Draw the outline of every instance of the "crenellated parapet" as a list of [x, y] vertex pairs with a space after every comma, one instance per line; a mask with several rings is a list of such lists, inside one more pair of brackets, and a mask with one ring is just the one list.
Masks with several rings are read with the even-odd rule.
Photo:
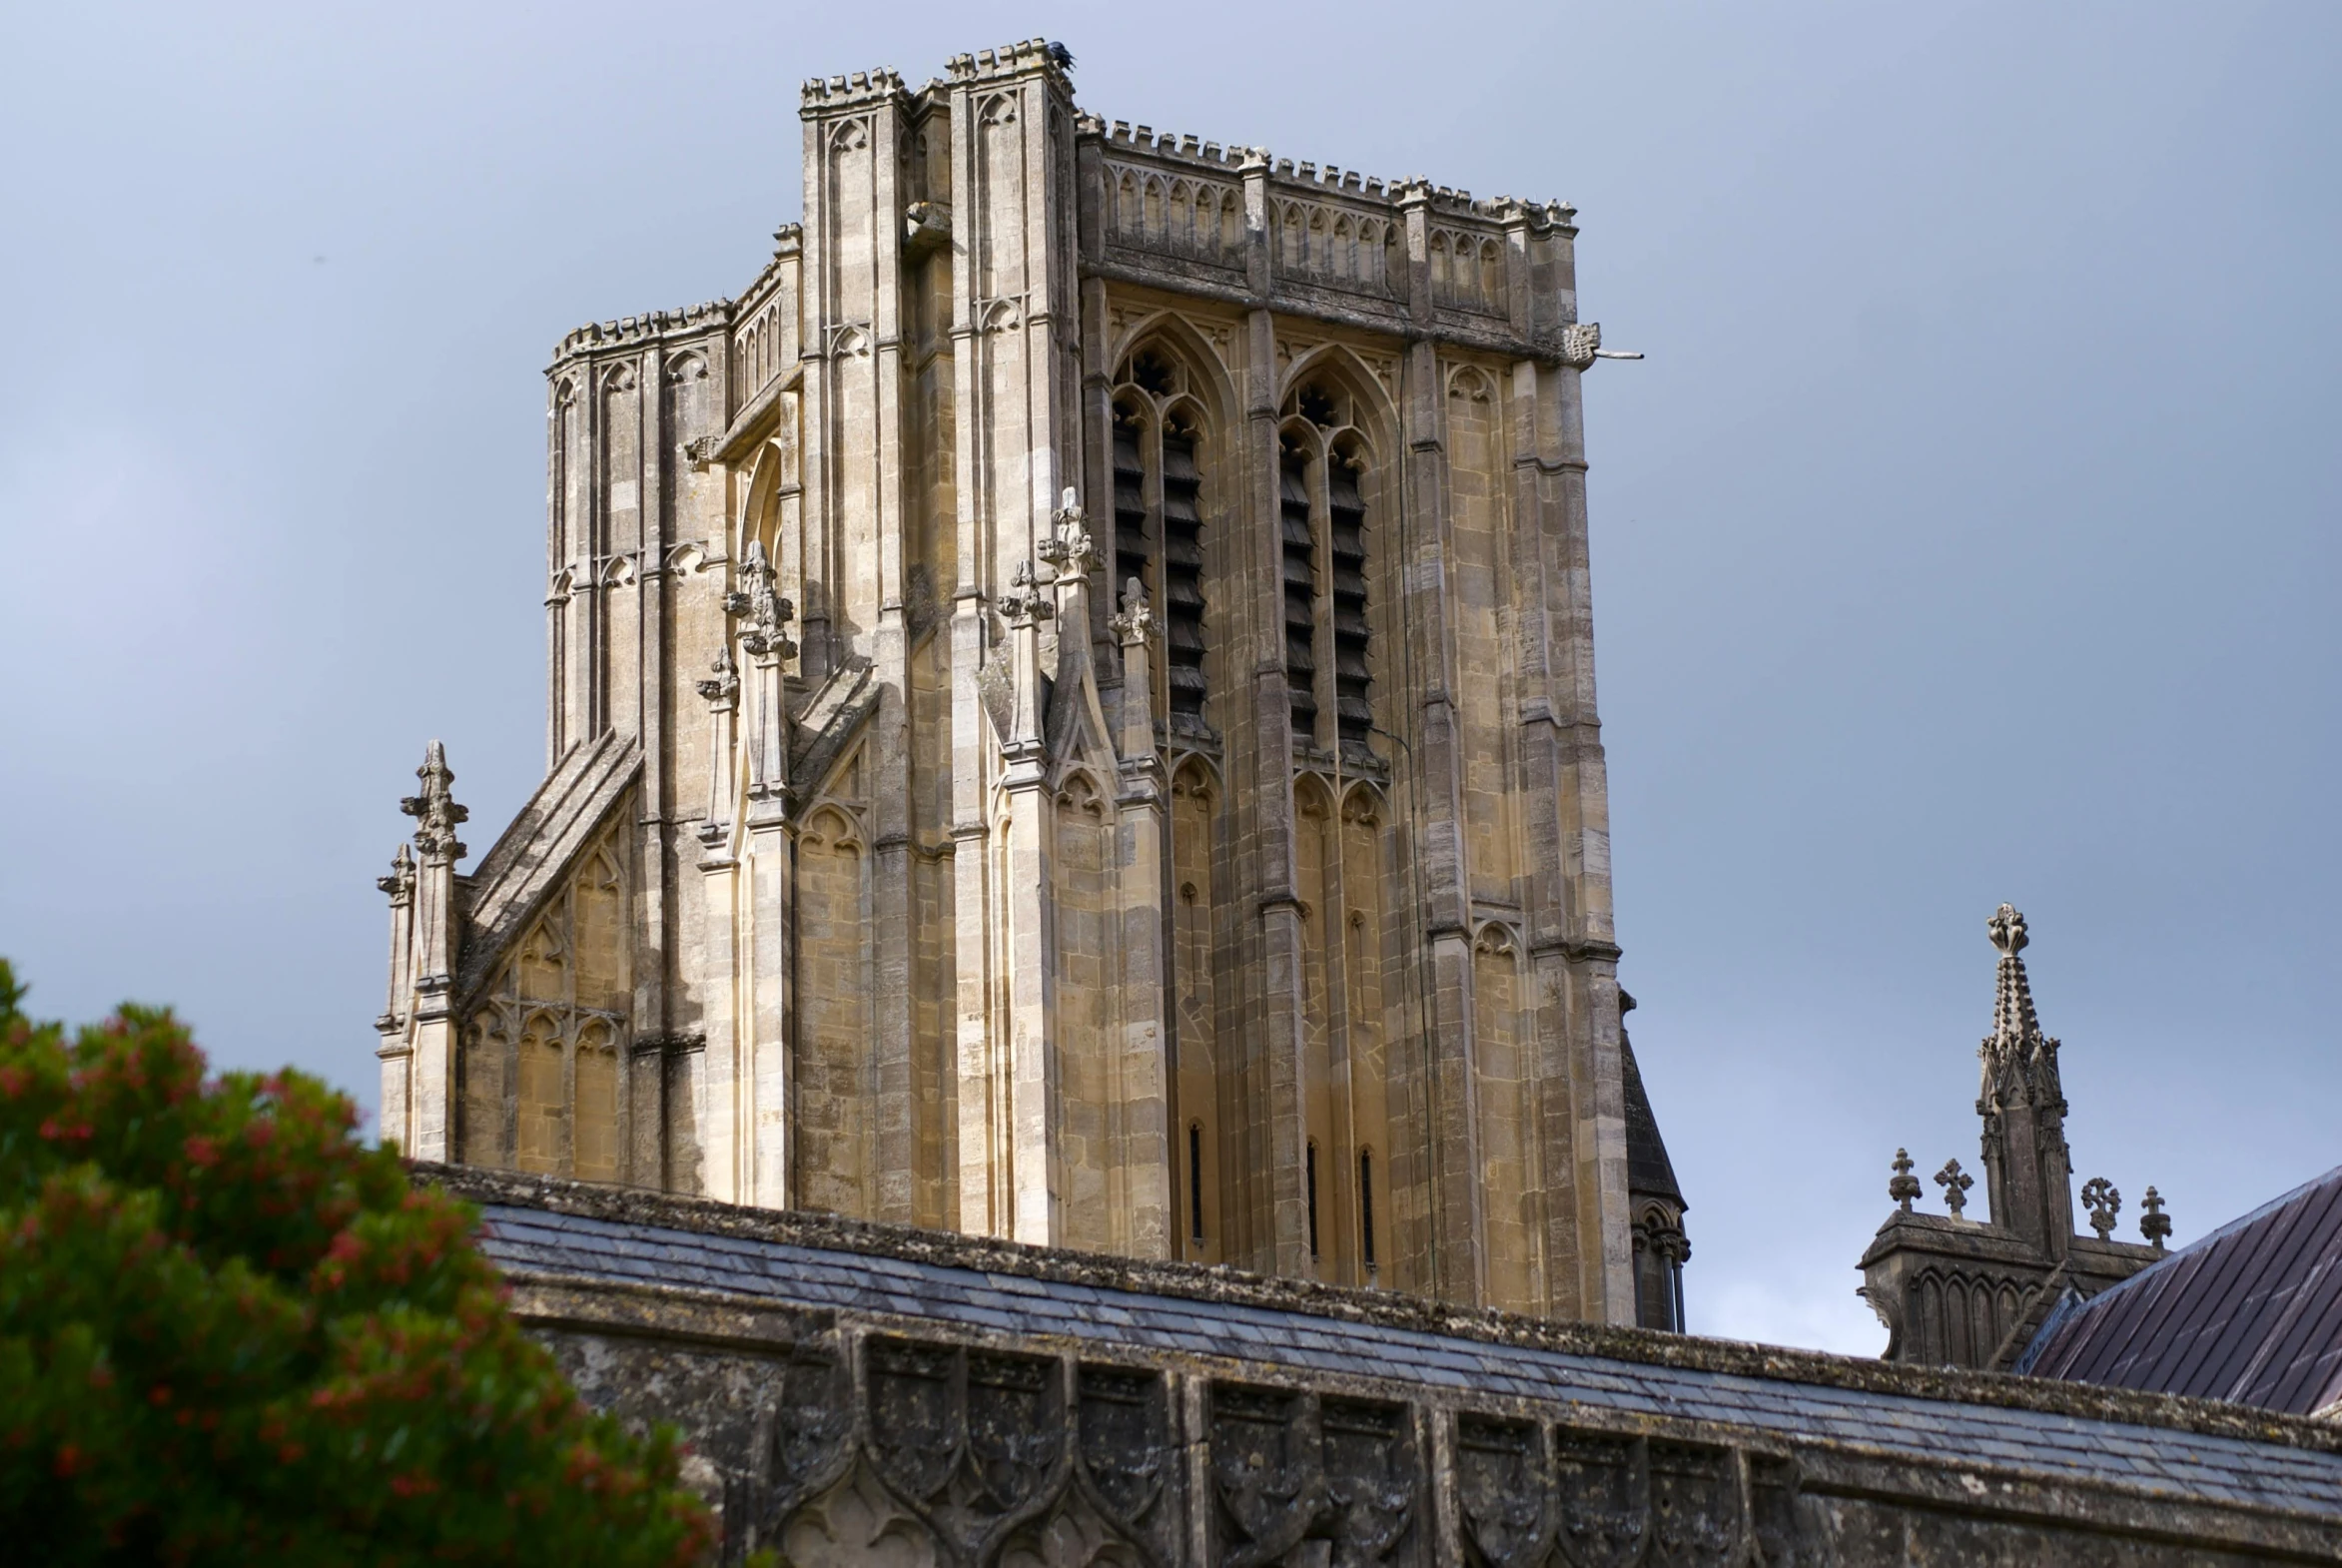
[[575, 357], [635, 346], [672, 337], [698, 337], [729, 326], [733, 306], [729, 301], [710, 301], [679, 310], [661, 310], [583, 326], [564, 336], [553, 353], [554, 366]]
[[1048, 76], [1070, 93], [1073, 58], [1063, 45], [1036, 38], [1013, 44], [954, 55], [947, 63], [947, 78], [954, 84], [976, 85], [1040, 73]]
[[904, 94], [904, 82], [899, 73], [887, 67], [873, 70], [806, 79], [801, 88], [801, 103], [807, 111], [830, 111], [892, 100]]

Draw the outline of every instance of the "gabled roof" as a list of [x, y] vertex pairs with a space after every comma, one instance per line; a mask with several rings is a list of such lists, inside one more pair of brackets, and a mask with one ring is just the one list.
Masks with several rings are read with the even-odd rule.
[[2342, 1168], [2337, 1168], [2089, 1299], [2069, 1303], [2047, 1321], [2015, 1368], [2038, 1376], [2241, 1403], [2294, 1414], [2312, 1414], [2342, 1399]]

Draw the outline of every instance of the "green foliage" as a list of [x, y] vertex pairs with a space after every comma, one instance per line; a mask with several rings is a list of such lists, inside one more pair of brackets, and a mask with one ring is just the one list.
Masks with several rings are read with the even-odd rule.
[[469, 1242], [476, 1212], [435, 1189], [412, 1187], [394, 1153], [359, 1144], [352, 1103], [301, 1073], [205, 1075], [205, 1058], [169, 1012], [132, 1007], [74, 1037], [22, 1014], [23, 988], [0, 960], [0, 1555], [21, 1562], [678, 1564], [700, 1559], [713, 1540], [707, 1512], [676, 1484], [677, 1452], [664, 1433], [642, 1441], [584, 1408], [553, 1362], [506, 1311], [494, 1273]]

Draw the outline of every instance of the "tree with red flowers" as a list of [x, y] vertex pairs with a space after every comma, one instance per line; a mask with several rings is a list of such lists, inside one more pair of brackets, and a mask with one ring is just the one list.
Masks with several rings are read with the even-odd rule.
[[439, 1190], [412, 1186], [394, 1152], [359, 1143], [353, 1103], [302, 1073], [206, 1075], [205, 1058], [171, 1013], [130, 1006], [75, 1035], [25, 1017], [14, 972], [0, 960], [0, 1556], [27, 1563], [686, 1564], [707, 1556], [714, 1536], [707, 1511], [676, 1483], [677, 1453], [668, 1434], [639, 1439], [583, 1406], [544, 1349], [526, 1337], [504, 1306], [495, 1273], [470, 1243], [476, 1214]]

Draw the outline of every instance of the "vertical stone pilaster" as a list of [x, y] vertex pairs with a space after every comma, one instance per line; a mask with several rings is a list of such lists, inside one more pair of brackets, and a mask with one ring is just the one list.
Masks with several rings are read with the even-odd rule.
[[[955, 600], [953, 782], [957, 930], [959, 1206], [963, 1227], [1043, 1241], [1057, 1238], [1055, 947], [1049, 888], [1052, 823], [1040, 710], [1041, 624], [1052, 607], [1032, 594], [1029, 563], [1039, 555], [1062, 484], [1082, 475], [1075, 138], [1070, 83], [1037, 45], [961, 56], [949, 63], [954, 254], [952, 301], [960, 581]], [[1009, 648], [991, 649], [985, 599], [1013, 613]], [[982, 692], [1009, 686], [1008, 734], [995, 734]], [[1086, 654], [1088, 628], [1060, 624], [1056, 632]], [[987, 669], [1005, 652], [1016, 666], [1005, 683]]]
[[635, 580], [635, 645], [630, 653], [637, 725], [643, 756], [631, 853], [635, 892], [629, 1040], [622, 1044], [619, 1147], [620, 1176], [637, 1185], [664, 1186], [669, 902], [668, 841], [670, 742], [667, 706], [666, 553], [670, 524], [667, 478], [677, 440], [668, 392], [670, 363], [662, 346], [654, 343], [644, 354], [640, 382], [640, 536]]
[[[1624, 1084], [1610, 869], [1606, 771], [1596, 702], [1581, 378], [1590, 361], [1591, 334], [1571, 330], [1562, 364], [1532, 374], [1539, 401], [1529, 418], [1534, 462], [1515, 477], [1534, 486], [1539, 600], [1521, 605], [1525, 624], [1541, 629], [1535, 669], [1524, 677], [1523, 752], [1532, 762], [1525, 790], [1534, 844], [1545, 863], [1531, 862], [1541, 926], [1531, 940], [1543, 999], [1558, 996], [1557, 1017], [1540, 1021], [1540, 1045], [1566, 1055], [1573, 1122], [1566, 1151], [1549, 1144], [1549, 1158], [1566, 1157], [1572, 1190], [1548, 1209], [1549, 1236], [1557, 1251], [1568, 1229], [1577, 1261], [1575, 1314], [1596, 1321], [1634, 1321], [1631, 1220], [1628, 1208]], [[1551, 288], [1575, 295], [1567, 225], [1549, 231]]]
[[422, 792], [401, 802], [401, 811], [417, 819], [415, 842], [420, 854], [415, 877], [413, 960], [414, 974], [407, 1120], [411, 1142], [403, 1148], [409, 1158], [448, 1162], [456, 1152], [455, 1104], [456, 1026], [452, 1013], [454, 979], [460, 956], [458, 916], [454, 903], [454, 862], [466, 853], [454, 830], [469, 814], [451, 796], [452, 771], [446, 766], [442, 745], [434, 739], [418, 772]]
[[746, 1047], [752, 1037], [742, 1025], [745, 1002], [742, 969], [737, 943], [739, 883], [738, 862], [718, 841], [699, 862], [704, 936], [700, 980], [707, 1043], [700, 1055], [704, 1077], [697, 1109], [700, 1117], [703, 1182], [707, 1196], [734, 1202], [749, 1201], [747, 1120], [752, 1113], [751, 1064]]
[[1119, 787], [1117, 796], [1121, 1043], [1115, 1079], [1119, 1102], [1125, 1250], [1140, 1257], [1173, 1256], [1174, 1195], [1171, 1188], [1171, 1092], [1174, 1065], [1171, 1057], [1169, 924], [1166, 879], [1168, 844], [1166, 781], [1154, 735], [1152, 649], [1154, 618], [1134, 577], [1110, 626], [1121, 646], [1122, 710]]
[[1006, 1171], [996, 1173], [1002, 1228], [1013, 1239], [1046, 1244], [1055, 1240], [1059, 1222], [1059, 1079], [1055, 1011], [1056, 972], [1050, 848], [1054, 833], [1040, 707], [1040, 624], [1053, 610], [1023, 567], [1001, 607], [1011, 626], [1012, 710], [1002, 781], [1005, 810], [1001, 945], [1004, 953]]
[[792, 1073], [794, 1021], [793, 840], [785, 815], [785, 798], [777, 793], [750, 802], [744, 860], [748, 943], [742, 1014], [747, 1034], [738, 1053], [744, 1064], [741, 1166], [744, 1184], [737, 1201], [768, 1207], [795, 1206]]
[[407, 846], [401, 844], [395, 853], [390, 874], [378, 880], [377, 886], [389, 896], [390, 932], [387, 1005], [375, 1026], [382, 1040], [377, 1052], [381, 1064], [380, 1137], [407, 1149], [412, 1139], [410, 1094], [411, 1050], [408, 1034], [412, 1001], [415, 867]]

